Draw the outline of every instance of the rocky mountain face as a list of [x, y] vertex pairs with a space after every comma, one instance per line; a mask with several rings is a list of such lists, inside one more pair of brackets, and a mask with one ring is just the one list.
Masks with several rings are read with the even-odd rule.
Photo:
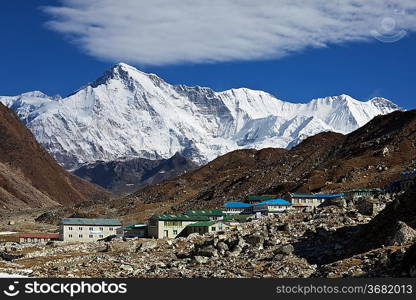
[[73, 174], [105, 188], [116, 194], [124, 194], [133, 192], [145, 186], [159, 183], [166, 179], [181, 175], [186, 172], [198, 168], [195, 163], [179, 154], [175, 154], [174, 156], [168, 159], [152, 160], [140, 158], [122, 160], [106, 162], [101, 161], [83, 166], [74, 171]]
[[347, 135], [336, 133], [321, 133], [305, 140], [291, 150], [280, 149], [240, 150], [229, 153], [192, 172], [156, 185], [144, 188], [124, 198], [112, 200], [111, 206], [118, 210], [118, 214], [144, 220], [154, 212], [182, 212], [188, 209], [204, 209], [221, 207], [225, 201], [243, 201], [248, 194], [270, 194], [281, 195], [288, 191], [309, 192], [338, 192], [347, 189], [365, 187], [385, 187], [391, 182], [400, 178], [400, 172], [410, 168], [416, 168], [416, 110], [404, 112], [399, 111], [383, 116], [378, 116], [361, 128]]
[[215, 93], [212, 89], [201, 87], [189, 87], [181, 85], [171, 85], [154, 74], [147, 74], [121, 62], [109, 70], [101, 77], [65, 98], [47, 96], [40, 92], [32, 92], [13, 97], [0, 97], [0, 102], [15, 111], [24, 124], [30, 129], [40, 144], [65, 168], [73, 170], [84, 164], [94, 163], [98, 161], [110, 162], [126, 158], [167, 159], [178, 153], [201, 165], [229, 152], [238, 149], [260, 149], [269, 147], [280, 148], [291, 148], [307, 137], [326, 131], [331, 131], [346, 134], [364, 125], [374, 117], [381, 114], [386, 114], [399, 109], [397, 105], [383, 98], [375, 98], [363, 103], [346, 95], [316, 99], [304, 104], [298, 104], [282, 101], [267, 93], [244, 88]]
[[72, 205], [84, 201], [96, 199], [105, 199], [109, 197], [109, 193], [101, 188], [77, 177], [72, 175], [59, 166], [56, 162], [36, 141], [34, 137], [26, 127], [22, 124], [14, 113], [0, 103], [0, 209], [5, 210], [36, 207], [41, 207], [63, 205]]

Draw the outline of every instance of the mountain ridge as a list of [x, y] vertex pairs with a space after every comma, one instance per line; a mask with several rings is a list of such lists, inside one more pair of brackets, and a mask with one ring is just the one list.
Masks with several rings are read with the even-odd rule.
[[228, 152], [238, 149], [275, 147], [282, 148], [293, 147], [306, 137], [325, 131], [348, 133], [365, 124], [375, 116], [401, 109], [396, 105], [385, 98], [374, 98], [364, 102], [358, 101], [347, 95], [313, 99], [306, 103], [293, 103], [283, 101], [266, 92], [241, 88], [217, 92], [207, 87], [190, 87], [183, 85], [171, 85], [155, 74], [148, 74], [126, 64], [120, 62], [107, 71], [100, 77], [62, 99], [58, 97], [45, 97], [39, 93], [21, 95], [12, 97], [0, 97], [0, 102], [14, 110], [48, 152], [62, 165], [67, 169], [73, 170], [83, 164], [98, 161], [112, 161], [122, 157], [153, 159], [168, 159], [178, 152], [200, 165]]

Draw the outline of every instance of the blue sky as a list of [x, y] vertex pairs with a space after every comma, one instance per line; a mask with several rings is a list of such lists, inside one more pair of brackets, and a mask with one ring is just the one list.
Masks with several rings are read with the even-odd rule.
[[[2, 1], [0, 13], [0, 32], [1, 36], [0, 55], [2, 70], [0, 74], [0, 95], [14, 95], [33, 90], [40, 90], [51, 95], [60, 94], [64, 96], [96, 78], [116, 62], [123, 61], [129, 63], [146, 72], [156, 73], [169, 83], [206, 86], [218, 91], [232, 88], [245, 87], [267, 91], [281, 99], [294, 102], [305, 102], [313, 98], [343, 94], [348, 94], [362, 101], [377, 96], [388, 98], [406, 109], [416, 108], [414, 96], [416, 35], [410, 25], [402, 24], [408, 34], [394, 42], [383, 42], [358, 30], [339, 24], [334, 27], [341, 35], [324, 38], [333, 34], [323, 31], [324, 27], [317, 27], [315, 32], [324, 32], [324, 36], [314, 35], [309, 41], [310, 33], [301, 28], [291, 40], [281, 39], [277, 43], [251, 33], [247, 35], [255, 41], [250, 44], [245, 36], [241, 40], [233, 37], [242, 33], [234, 32], [233, 24], [221, 25], [227, 30], [223, 35], [215, 28], [200, 27], [198, 31], [186, 32], [180, 27], [171, 30], [183, 33], [166, 42], [166, 29], [153, 26], [144, 32], [128, 31], [139, 26], [133, 20], [131, 26], [117, 21], [117, 15], [109, 19], [116, 20], [110, 23], [106, 20], [97, 20], [98, 25], [87, 27], [93, 29], [91, 35], [83, 35], [82, 31], [86, 28], [84, 23], [76, 19], [79, 15], [62, 15], [67, 12], [54, 9], [44, 10], [39, 7], [64, 5], [74, 8], [80, 5], [78, 0], [59, 1], [43, 1], [12, 0]], [[265, 24], [264, 31], [286, 37], [288, 32], [274, 31]], [[136, 45], [123, 44], [124, 40], [138, 37]], [[173, 11], [170, 16], [157, 16], [161, 18], [176, 18], [179, 12]], [[88, 17], [97, 18], [86, 7], [82, 7]], [[126, 39], [118, 41], [120, 31], [125, 32]], [[227, 44], [228, 49], [223, 49], [224, 41], [233, 41]], [[203, 40], [199, 40], [203, 31], [207, 33]], [[250, 31], [250, 24], [241, 24], [246, 27]], [[193, 42], [181, 48], [188, 40]], [[114, 8], [108, 7], [108, 11], [114, 12]], [[228, 23], [234, 17], [226, 17]], [[360, 23], [349, 26], [364, 26]], [[238, 22], [239, 14], [234, 18]], [[406, 12], [407, 17], [413, 13]], [[101, 0], [104, 4], [109, 0]], [[252, 28], [253, 32], [260, 28]]]

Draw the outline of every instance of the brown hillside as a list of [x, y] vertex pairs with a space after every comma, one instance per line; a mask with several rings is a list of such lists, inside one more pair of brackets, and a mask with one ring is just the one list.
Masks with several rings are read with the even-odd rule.
[[58, 205], [69, 205], [78, 203], [89, 200], [100, 198], [108, 198], [109, 193], [103, 189], [68, 173], [53, 160], [49, 154], [38, 144], [33, 136], [30, 132], [19, 120], [14, 113], [0, 103], [0, 209], [8, 209], [51, 206]]
[[290, 151], [282, 149], [244, 150], [235, 151], [220, 157], [199, 169], [174, 179], [142, 189], [127, 197], [113, 200], [111, 206], [121, 214], [133, 218], [144, 219], [154, 212], [178, 212], [193, 208], [218, 208], [226, 201], [242, 201], [249, 194], [268, 194], [281, 195], [288, 191], [310, 192], [335, 192], [357, 187], [383, 187], [399, 177], [400, 171], [416, 166], [416, 110], [405, 112], [398, 111], [385, 116], [376, 117], [365, 126], [348, 135], [326, 132], [309, 138]]

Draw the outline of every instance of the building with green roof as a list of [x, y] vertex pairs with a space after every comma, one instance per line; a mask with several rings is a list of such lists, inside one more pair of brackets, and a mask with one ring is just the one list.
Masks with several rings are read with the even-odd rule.
[[143, 238], [147, 236], [147, 224], [139, 222], [135, 223], [133, 223], [123, 227], [120, 227], [117, 231], [117, 236], [119, 237], [132, 238]]
[[192, 217], [207, 217], [211, 220], [217, 220], [222, 219], [225, 215], [225, 213], [221, 210], [189, 210], [185, 212], [185, 215]]
[[379, 194], [382, 193], [382, 190], [378, 188], [355, 188], [357, 189], [353, 189], [346, 192], [347, 198], [349, 200], [355, 201], [362, 198], [370, 198]]
[[194, 233], [198, 233], [202, 235], [202, 234], [211, 233], [218, 231], [226, 230], [230, 228], [231, 227], [227, 224], [221, 221], [214, 220], [214, 221], [197, 222], [186, 226], [186, 235], [188, 235]]
[[184, 215], [162, 214], [158, 214], [153, 216], [149, 219], [148, 228], [148, 236], [156, 238], [177, 238], [175, 237], [186, 235], [186, 233], [184, 230], [188, 225], [199, 222], [205, 222], [212, 221], [208, 215]]

